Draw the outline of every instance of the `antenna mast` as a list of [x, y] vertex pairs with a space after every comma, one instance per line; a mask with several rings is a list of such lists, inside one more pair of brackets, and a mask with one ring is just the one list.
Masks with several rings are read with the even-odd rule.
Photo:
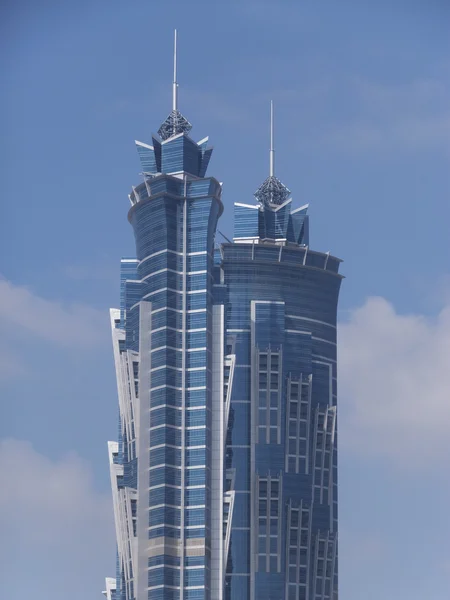
[[274, 177], [274, 118], [273, 101], [271, 101], [270, 106], [270, 169], [269, 173], [270, 177]]
[[178, 95], [177, 72], [177, 31], [175, 28], [174, 35], [174, 61], [173, 84], [173, 104], [172, 108], [174, 112], [178, 110]]

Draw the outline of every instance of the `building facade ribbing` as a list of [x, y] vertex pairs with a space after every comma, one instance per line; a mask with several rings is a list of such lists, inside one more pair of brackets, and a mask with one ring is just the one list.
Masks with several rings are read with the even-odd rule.
[[122, 259], [120, 309], [110, 310], [119, 401], [119, 439], [108, 443], [117, 541], [117, 578], [107, 578], [107, 600], [337, 600], [337, 555], [336, 312], [341, 279], [337, 257], [310, 250], [307, 205], [293, 210], [290, 192], [272, 173], [257, 191], [255, 204], [236, 203], [234, 241], [218, 245], [215, 240], [217, 222], [223, 210], [221, 183], [205, 174], [212, 152], [205, 139], [197, 143], [189, 136], [191, 125], [174, 109], [150, 144], [136, 143], [145, 180], [131, 192], [129, 218], [135, 236], [137, 257]]

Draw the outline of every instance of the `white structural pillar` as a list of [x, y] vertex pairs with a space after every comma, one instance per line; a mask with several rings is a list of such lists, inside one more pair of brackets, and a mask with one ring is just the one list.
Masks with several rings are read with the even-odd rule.
[[223, 396], [224, 384], [224, 348], [223, 344], [224, 334], [224, 305], [213, 305], [213, 328], [212, 369], [213, 373], [212, 396], [213, 407], [212, 414], [212, 443], [211, 480], [211, 597], [215, 600], [223, 600], [225, 568], [223, 526], [224, 473], [225, 432], [224, 417], [224, 400]]

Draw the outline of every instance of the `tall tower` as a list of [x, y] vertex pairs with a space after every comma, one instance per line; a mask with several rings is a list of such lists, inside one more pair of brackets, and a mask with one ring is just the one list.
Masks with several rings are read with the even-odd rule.
[[110, 310], [120, 410], [118, 443], [109, 442], [109, 448], [118, 554], [115, 600], [150, 599], [204, 600], [214, 597], [222, 552], [222, 480], [218, 470], [219, 460], [212, 442], [215, 404], [222, 406], [221, 390], [213, 384], [213, 372], [220, 382], [223, 331], [218, 331], [213, 303], [213, 258], [216, 223], [222, 211], [221, 183], [205, 174], [212, 150], [207, 147], [208, 137], [197, 143], [189, 135], [192, 126], [178, 110], [176, 66], [176, 37], [175, 33], [173, 100], [172, 110], [149, 145], [136, 140], [144, 181], [132, 189], [128, 218], [133, 228], [136, 242], [136, 258], [121, 260], [121, 310]]
[[196, 143], [190, 136], [191, 125], [178, 109], [177, 57], [175, 33], [173, 108], [150, 144], [136, 141], [144, 181], [131, 190], [129, 218], [135, 234], [136, 257], [121, 259], [120, 309], [110, 310], [119, 401], [119, 441], [108, 443], [117, 543], [117, 577], [106, 579], [106, 600], [337, 600], [336, 305], [340, 286], [339, 258], [309, 249], [307, 205], [293, 210], [289, 189], [275, 176], [273, 104], [271, 110], [269, 175], [255, 194], [255, 204], [235, 203], [235, 240], [218, 245], [215, 241], [217, 221], [222, 212], [221, 183], [205, 174], [212, 153], [206, 138]]
[[306, 205], [294, 209], [289, 189], [275, 176], [273, 107], [271, 103], [269, 175], [255, 193], [256, 204], [235, 203], [235, 241], [222, 244], [217, 261], [225, 290], [226, 316], [225, 332], [226, 340], [226, 485], [233, 495], [233, 502], [226, 575], [226, 598], [236, 600], [337, 600], [337, 553], [336, 314], [341, 277], [338, 273], [340, 260], [328, 254], [309, 249], [309, 219]]

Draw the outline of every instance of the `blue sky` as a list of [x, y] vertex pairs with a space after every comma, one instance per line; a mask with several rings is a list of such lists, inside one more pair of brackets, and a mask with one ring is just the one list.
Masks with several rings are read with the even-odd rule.
[[114, 548], [106, 441], [116, 437], [117, 404], [107, 308], [118, 305], [118, 272], [120, 256], [133, 256], [134, 240], [127, 218], [129, 188], [140, 181], [134, 138], [147, 142], [170, 110], [173, 27], [179, 30], [179, 101], [182, 112], [194, 124], [193, 138], [208, 136], [215, 149], [208, 172], [224, 183], [225, 213], [218, 228], [231, 236], [233, 201], [251, 202], [253, 193], [268, 173], [268, 100], [274, 99], [276, 116], [276, 173], [292, 191], [295, 204], [310, 203], [312, 247], [342, 257], [345, 277], [340, 300], [340, 435], [341, 597], [346, 600], [447, 599], [450, 586], [449, 518], [450, 486], [447, 474], [450, 455], [448, 361], [450, 354], [449, 162], [450, 116], [449, 4], [445, 0], [313, 1], [152, 2], [13, 0], [3, 3], [0, 28], [3, 132], [1, 147], [0, 318], [0, 385], [1, 391], [0, 462], [4, 483], [0, 501], [1, 562], [6, 568], [1, 587], [9, 600], [100, 598], [104, 575], [114, 575]]

